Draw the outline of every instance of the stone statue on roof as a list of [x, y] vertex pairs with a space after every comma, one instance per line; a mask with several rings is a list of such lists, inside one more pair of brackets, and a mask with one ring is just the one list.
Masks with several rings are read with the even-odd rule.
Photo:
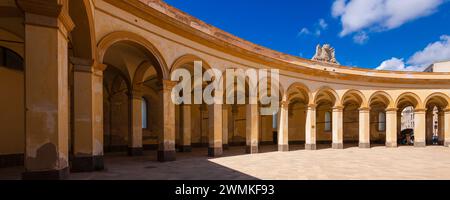
[[329, 44], [325, 44], [322, 46], [321, 47], [319, 43], [316, 47], [316, 53], [312, 59], [313, 60], [318, 61], [331, 63], [335, 64], [339, 64], [335, 56], [335, 49], [330, 46]]

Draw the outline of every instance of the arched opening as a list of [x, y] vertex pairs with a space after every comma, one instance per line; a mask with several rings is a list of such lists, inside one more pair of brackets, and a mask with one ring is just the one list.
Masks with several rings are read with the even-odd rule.
[[[142, 38], [131, 33], [125, 39], [121, 39], [123, 33], [119, 32], [110, 35], [103, 39], [99, 46], [100, 52], [100, 59], [108, 66], [104, 73], [104, 87], [109, 88], [110, 92], [104, 94], [105, 98], [105, 104], [109, 104], [110, 109], [104, 109], [104, 116], [112, 116], [108, 121], [105, 117], [105, 125], [104, 136], [106, 149], [122, 152], [126, 150], [129, 155], [142, 155], [145, 149], [151, 151], [157, 149], [162, 131], [164, 130], [162, 117], [164, 113], [163, 108], [162, 95], [159, 95], [163, 84], [162, 80], [166, 77], [166, 69], [161, 62], [160, 54], [156, 51], [152, 45]], [[146, 112], [146, 128], [143, 127], [143, 119]], [[147, 108], [144, 112], [143, 108], [143, 104]], [[105, 127], [111, 127], [110, 131]], [[110, 144], [106, 143], [108, 140]]]
[[425, 137], [426, 145], [445, 145], [445, 109], [447, 109], [449, 105], [448, 98], [446, 94], [436, 93], [431, 95], [427, 98], [425, 102], [426, 112], [426, 135]]
[[318, 149], [324, 148], [328, 148], [332, 146], [333, 130], [333, 110], [335, 107], [338, 100], [337, 94], [330, 88], [320, 89], [317, 93], [315, 98], [316, 110], [316, 141]]
[[[172, 73], [179, 69], [187, 70], [191, 76], [191, 104], [186, 104], [176, 105], [176, 126], [176, 147], [177, 151], [182, 152], [201, 151], [206, 152], [209, 145], [210, 117], [210, 112], [209, 114], [210, 107], [203, 101], [199, 103], [195, 98], [196, 93], [203, 95], [204, 88], [210, 83], [202, 80], [198, 83], [195, 79], [195, 73], [201, 73], [202, 76], [210, 67], [207, 62], [197, 56], [188, 54], [180, 57], [174, 63], [172, 67]], [[196, 71], [196, 66], [201, 67], [201, 70]], [[202, 154], [206, 156], [208, 154]]]
[[288, 133], [289, 149], [292, 150], [304, 149], [305, 145], [306, 133], [306, 122], [307, 112], [309, 101], [309, 94], [308, 90], [306, 86], [300, 85], [292, 85], [288, 90], [287, 96], [289, 101], [288, 118], [289, 129]]
[[398, 108], [397, 115], [397, 144], [407, 146], [416, 144], [418, 140], [421, 142], [422, 138], [420, 130], [416, 130], [416, 118], [421, 116], [416, 116], [416, 112], [420, 112], [421, 108], [421, 102], [419, 98], [414, 94], [410, 93], [406, 93], [399, 96], [397, 103], [397, 110]]
[[142, 117], [141, 115], [142, 121], [142, 129], [147, 129], [148, 127], [148, 105], [147, 107], [148, 103], [147, 101], [143, 96], [142, 101], [141, 113]]
[[[235, 154], [241, 154], [247, 151], [246, 149], [247, 141], [247, 105], [249, 102], [249, 85], [246, 79], [244, 85], [244, 89], [238, 88], [238, 78], [234, 78], [235, 82], [232, 88], [227, 88], [227, 92], [232, 91], [234, 93], [224, 93], [227, 95], [224, 97], [231, 99], [231, 96], [234, 96], [234, 104], [229, 105], [230, 107], [229, 118], [228, 122], [230, 126], [228, 137], [229, 142], [228, 142], [230, 146], [237, 150]], [[239, 103], [242, 101], [246, 103], [243, 104]], [[260, 131], [258, 134], [260, 135]]]
[[24, 42], [25, 35], [24, 17], [20, 9], [16, 6], [15, 1], [7, 0], [2, 3], [2, 10], [0, 24], [0, 93], [2, 96], [0, 100], [0, 168], [5, 167], [19, 166], [24, 164], [25, 142], [25, 73], [24, 52], [25, 47]]
[[370, 114], [370, 129], [369, 127], [370, 133], [370, 139], [369, 139], [371, 147], [378, 146], [384, 146], [386, 142], [386, 110], [391, 103], [391, 99], [387, 93], [381, 92], [375, 92], [372, 96], [369, 102]]
[[342, 105], [344, 106], [343, 113], [343, 137], [344, 147], [354, 147], [359, 145], [359, 136], [360, 110], [365, 102], [363, 95], [358, 91], [350, 90], [343, 96], [342, 101]]
[[24, 82], [24, 64], [22, 56], [10, 49], [0, 45], [0, 93], [3, 96], [0, 101], [0, 128], [1, 126], [0, 135], [0, 168], [21, 165], [23, 165], [23, 159], [25, 135], [25, 108], [24, 103], [25, 99]]
[[129, 81], [121, 71], [114, 67], [108, 66], [104, 72], [104, 76], [103, 80], [104, 84], [104, 102], [103, 106], [104, 118], [104, 150], [106, 153], [117, 152], [123, 152], [127, 151], [128, 143], [130, 121], [129, 118], [129, 107], [130, 101], [129, 97], [130, 85]]

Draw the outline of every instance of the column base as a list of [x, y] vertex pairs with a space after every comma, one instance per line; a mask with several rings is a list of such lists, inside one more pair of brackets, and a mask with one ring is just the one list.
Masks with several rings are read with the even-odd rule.
[[22, 180], [65, 180], [69, 178], [69, 167], [66, 167], [66, 168], [59, 170], [39, 171], [30, 171], [22, 173]]
[[386, 142], [386, 147], [391, 148], [396, 148], [397, 147], [397, 143]]
[[359, 143], [359, 148], [371, 148], [370, 143]]
[[444, 142], [444, 146], [446, 147], [450, 147], [450, 142]]
[[176, 156], [176, 152], [173, 150], [167, 151], [167, 150], [165, 151], [158, 151], [157, 156], [158, 161], [161, 162], [166, 162], [175, 161], [176, 159], [175, 154]]
[[134, 147], [128, 147], [128, 155], [131, 156], [142, 156], [143, 154], [143, 148], [141, 147], [136, 148]]
[[247, 144], [246, 149], [246, 153], [249, 154], [254, 154], [258, 153], [258, 146], [248, 146]]
[[74, 156], [72, 159], [71, 166], [71, 172], [88, 172], [99, 171], [104, 169], [104, 161], [103, 156], [94, 156], [78, 157]]
[[182, 145], [180, 146], [179, 147], [179, 151], [182, 152], [192, 152], [192, 147], [189, 145]]
[[211, 157], [218, 157], [222, 155], [223, 153], [223, 148], [221, 147], [209, 147], [208, 150], [208, 156]]
[[343, 143], [333, 143], [332, 146], [333, 149], [343, 149]]
[[228, 150], [229, 149], [229, 145], [227, 144], [223, 144], [223, 150]]
[[316, 150], [317, 149], [317, 145], [315, 144], [305, 144], [305, 150]]
[[426, 142], [416, 142], [415, 140], [414, 145], [414, 147], [426, 147]]
[[289, 150], [289, 145], [285, 144], [281, 145], [278, 145], [278, 151], [283, 152], [288, 152]]

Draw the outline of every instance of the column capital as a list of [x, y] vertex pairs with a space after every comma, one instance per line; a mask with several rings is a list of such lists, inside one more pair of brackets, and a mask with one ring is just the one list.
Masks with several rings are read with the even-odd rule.
[[344, 107], [342, 106], [336, 106], [332, 108], [333, 110], [333, 112], [343, 112]]
[[280, 104], [281, 107], [284, 108], [288, 108], [289, 104], [289, 102], [287, 101], [281, 101]]
[[397, 112], [398, 110], [398, 108], [388, 108], [387, 107], [386, 112]]
[[39, 0], [16, 0], [16, 2], [19, 8], [23, 11], [27, 13], [29, 13], [51, 17], [58, 17], [62, 10], [63, 5], [59, 4], [57, 0], [43, 0], [45, 1]]
[[160, 89], [165, 90], [172, 90], [177, 84], [177, 82], [168, 80], [162, 80], [162, 88]]
[[446, 113], [450, 113], [450, 108], [447, 108], [443, 109], [443, 112]]
[[106, 69], [107, 65], [100, 63], [99, 63], [94, 60], [87, 59], [76, 57], [71, 56], [70, 58], [69, 56], [69, 62], [73, 64], [73, 68], [74, 72], [94, 73], [95, 75], [99, 76], [103, 76], [103, 71]]
[[308, 109], [316, 109], [317, 105], [315, 104], [309, 104], [307, 105]]
[[74, 71], [77, 72], [83, 72], [92, 73], [93, 71], [94, 61], [89, 59], [80, 58], [78, 57], [70, 56], [69, 59], [70, 63], [72, 63], [74, 68]]
[[371, 109], [368, 107], [362, 107], [358, 109], [360, 110], [358, 111], [363, 112], [369, 112]]
[[48, 20], [52, 18], [59, 20], [64, 27], [67, 32], [71, 32], [75, 27], [75, 25], [70, 16], [68, 12], [67, 6], [56, 0], [16, 0], [18, 6], [25, 14], [25, 24], [29, 24], [48, 27], [60, 28], [58, 21], [54, 20]]
[[424, 113], [428, 110], [425, 108], [416, 108], [418, 109], [414, 109], [414, 113]]

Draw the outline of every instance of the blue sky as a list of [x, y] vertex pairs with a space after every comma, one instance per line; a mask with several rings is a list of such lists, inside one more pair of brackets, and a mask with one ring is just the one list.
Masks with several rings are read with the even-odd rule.
[[323, 0], [317, 1], [293, 0], [166, 0], [167, 3], [225, 31], [252, 42], [281, 52], [310, 59], [313, 55], [317, 44], [330, 43], [336, 50], [336, 55], [339, 62], [344, 65], [371, 68], [402, 70], [421, 70], [432, 62], [442, 60], [450, 60], [450, 5], [449, 0]]

